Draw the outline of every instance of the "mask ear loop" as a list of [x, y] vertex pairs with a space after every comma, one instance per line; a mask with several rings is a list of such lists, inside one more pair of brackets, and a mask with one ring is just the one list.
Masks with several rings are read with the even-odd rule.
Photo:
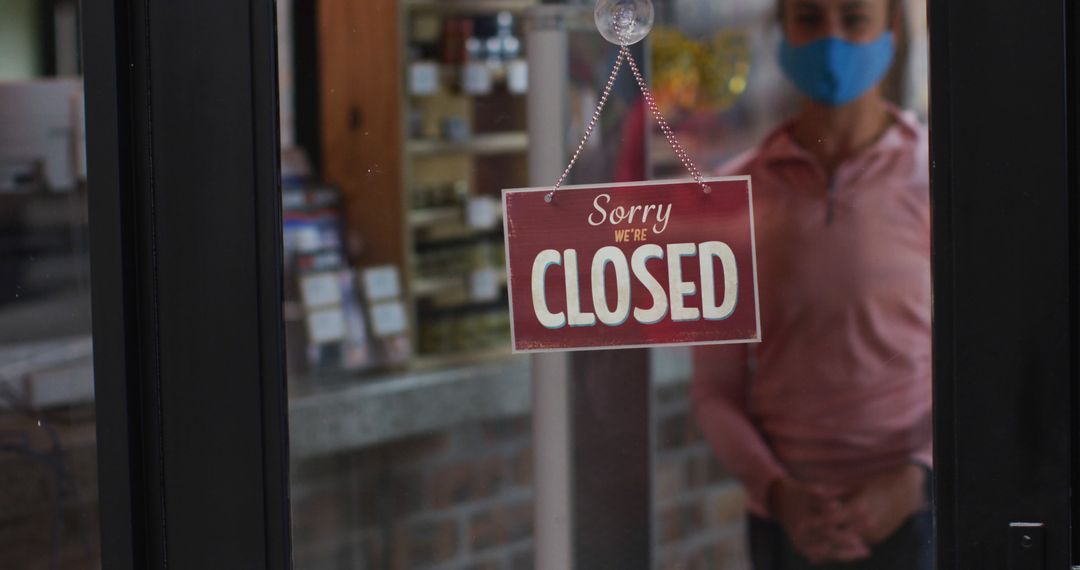
[[620, 46], [618, 54], [600, 99], [578, 145], [567, 166], [551, 190], [544, 197], [545, 202], [549, 203], [553, 201], [555, 193], [562, 185], [578, 159], [599, 120], [602, 111], [608, 99], [624, 60], [628, 61], [636, 82], [640, 89], [650, 111], [676, 156], [687, 170], [694, 181], [700, 185], [705, 194], [711, 193], [711, 189], [703, 180], [702, 175], [677, 138], [662, 114], [626, 43]]

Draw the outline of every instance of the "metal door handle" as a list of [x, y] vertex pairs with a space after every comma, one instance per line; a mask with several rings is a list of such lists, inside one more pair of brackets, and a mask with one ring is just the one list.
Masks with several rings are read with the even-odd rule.
[[1045, 524], [1036, 522], [1010, 522], [1009, 527], [1009, 543], [1008, 547], [1009, 559], [1008, 570], [1046, 570], [1045, 561]]

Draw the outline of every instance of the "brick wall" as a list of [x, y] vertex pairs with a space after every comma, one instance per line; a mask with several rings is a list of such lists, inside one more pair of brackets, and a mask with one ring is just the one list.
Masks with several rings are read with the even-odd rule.
[[53, 447], [53, 440], [30, 420], [22, 416], [0, 415], [0, 569], [39, 570], [70, 570], [96, 568], [100, 558], [97, 496], [97, 469], [92, 424], [50, 426], [58, 435], [59, 449]]
[[[298, 570], [346, 569], [521, 570], [532, 568], [533, 540], [532, 446], [529, 417], [466, 424], [437, 434], [407, 439], [353, 452], [303, 461], [292, 472], [295, 562]], [[658, 389], [653, 401], [654, 439], [654, 567], [666, 570], [737, 570], [749, 567], [745, 560], [743, 492], [714, 459], [692, 419], [685, 384]]]
[[350, 453], [303, 461], [293, 469], [293, 498], [294, 556], [298, 570], [349, 569], [397, 569], [414, 568], [486, 570], [524, 570], [532, 567], [533, 508], [530, 423], [527, 417], [468, 424], [445, 432], [390, 443]]
[[[295, 560], [298, 570], [351, 569], [524, 570], [532, 567], [533, 541], [532, 441], [528, 416], [463, 425], [444, 432], [299, 462], [291, 473]], [[654, 567], [665, 570], [746, 569], [744, 558], [743, 497], [741, 489], [715, 461], [690, 416], [685, 385], [657, 389], [654, 395]], [[0, 568], [48, 568], [51, 534], [55, 523], [53, 475], [43, 464], [9, 453], [0, 464]], [[97, 557], [96, 516], [96, 474], [92, 444], [68, 449], [65, 462], [69, 472], [80, 475], [63, 512], [59, 568], [88, 568]]]
[[653, 539], [654, 567], [665, 570], [740, 570], [750, 568], [746, 556], [745, 519], [745, 496], [741, 487], [717, 462], [692, 417], [687, 385], [675, 385], [655, 389], [652, 409], [655, 445], [653, 463], [654, 534]]

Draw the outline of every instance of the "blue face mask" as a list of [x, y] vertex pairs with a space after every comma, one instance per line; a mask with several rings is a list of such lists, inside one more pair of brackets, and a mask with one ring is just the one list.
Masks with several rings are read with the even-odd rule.
[[859, 97], [877, 84], [887, 73], [891, 65], [894, 53], [894, 41], [892, 32], [886, 31], [877, 39], [868, 43], [855, 43], [833, 37], [826, 37], [798, 47], [793, 46], [784, 38], [781, 44], [779, 58], [781, 66], [787, 76], [805, 95], [818, 102], [832, 106], [843, 105]]

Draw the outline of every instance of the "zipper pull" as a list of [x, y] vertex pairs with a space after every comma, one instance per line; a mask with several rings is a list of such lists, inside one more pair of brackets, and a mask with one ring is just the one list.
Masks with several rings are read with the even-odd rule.
[[825, 222], [826, 226], [831, 226], [833, 219], [835, 206], [836, 184], [835, 177], [829, 177], [827, 184], [826, 209], [826, 218]]

